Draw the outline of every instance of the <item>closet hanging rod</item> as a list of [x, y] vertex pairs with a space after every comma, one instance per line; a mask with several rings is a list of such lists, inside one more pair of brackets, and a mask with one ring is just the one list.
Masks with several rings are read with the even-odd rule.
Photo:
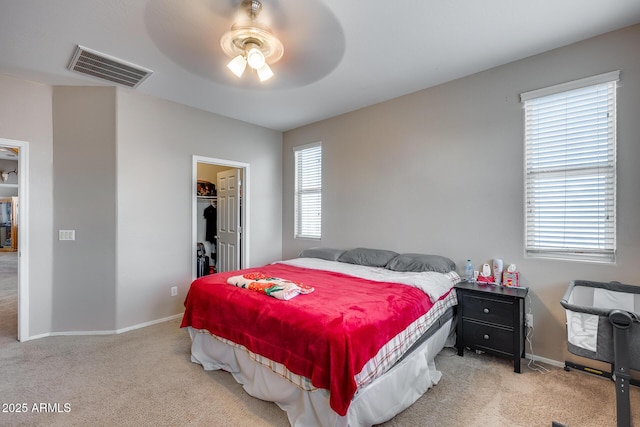
[[199, 196], [201, 195], [197, 196], [198, 199], [213, 200], [217, 200], [217, 196]]

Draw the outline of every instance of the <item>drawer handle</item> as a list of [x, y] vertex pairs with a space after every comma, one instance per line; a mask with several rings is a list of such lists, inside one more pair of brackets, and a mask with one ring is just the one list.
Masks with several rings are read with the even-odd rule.
[[487, 314], [489, 313], [489, 309], [488, 308], [484, 308], [483, 311], [486, 315]]
[[488, 334], [486, 334], [482, 337], [486, 340], [490, 340], [488, 339], [490, 338]]

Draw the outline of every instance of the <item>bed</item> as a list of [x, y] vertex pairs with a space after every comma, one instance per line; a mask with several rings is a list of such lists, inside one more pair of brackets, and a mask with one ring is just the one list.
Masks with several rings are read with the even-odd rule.
[[[290, 423], [295, 426], [368, 426], [389, 420], [412, 404], [441, 378], [433, 360], [445, 345], [452, 345], [455, 326], [453, 319], [457, 302], [453, 285], [461, 280], [455, 271], [455, 263], [446, 257], [420, 254], [400, 254], [390, 251], [362, 248], [347, 250], [312, 248], [301, 253], [300, 257], [260, 267], [205, 276], [193, 281], [185, 301], [185, 312], [181, 326], [188, 330], [192, 340], [191, 360], [202, 365], [205, 370], [221, 369], [230, 372], [251, 396], [274, 402], [286, 412]], [[286, 295], [289, 284], [294, 292]]]

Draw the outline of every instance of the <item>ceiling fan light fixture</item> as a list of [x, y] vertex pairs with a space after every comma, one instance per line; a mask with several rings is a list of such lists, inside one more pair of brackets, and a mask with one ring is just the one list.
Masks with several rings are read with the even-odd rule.
[[265, 57], [261, 50], [260, 50], [256, 44], [252, 44], [247, 51], [247, 62], [250, 67], [257, 70], [261, 68], [266, 64]]
[[247, 60], [245, 59], [243, 55], [238, 55], [229, 62], [227, 66], [236, 76], [240, 78], [243, 74], [245, 70], [247, 64]]
[[274, 74], [269, 65], [265, 64], [262, 67], [257, 70], [257, 73], [259, 78], [261, 82], [265, 81], [271, 78]]
[[247, 64], [253, 69], [257, 71], [260, 82], [270, 79], [274, 74], [269, 65], [277, 62], [283, 57], [284, 47], [278, 38], [272, 33], [270, 29], [258, 21], [258, 16], [262, 8], [261, 2], [254, 0], [243, 0], [239, 9], [246, 14], [246, 17], [235, 22], [229, 31], [225, 32], [220, 41], [221, 46], [226, 55], [234, 59], [227, 66], [236, 76], [241, 77]]

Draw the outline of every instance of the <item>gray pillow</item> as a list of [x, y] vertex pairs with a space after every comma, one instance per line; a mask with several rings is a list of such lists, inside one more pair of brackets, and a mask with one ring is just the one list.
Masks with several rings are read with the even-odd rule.
[[443, 273], [447, 273], [456, 269], [456, 265], [454, 261], [444, 256], [407, 253], [399, 255], [392, 259], [386, 266], [387, 269], [402, 272], [417, 272], [430, 271]]
[[356, 248], [354, 249], [348, 250], [341, 255], [338, 259], [339, 262], [361, 265], [379, 267], [385, 267], [392, 259], [398, 255], [398, 253], [392, 251], [375, 249], [361, 248]]
[[317, 258], [332, 261], [337, 261], [338, 259], [345, 251], [344, 249], [335, 249], [329, 248], [316, 247], [312, 248], [304, 249], [301, 253], [300, 251], [299, 257], [313, 258]]

